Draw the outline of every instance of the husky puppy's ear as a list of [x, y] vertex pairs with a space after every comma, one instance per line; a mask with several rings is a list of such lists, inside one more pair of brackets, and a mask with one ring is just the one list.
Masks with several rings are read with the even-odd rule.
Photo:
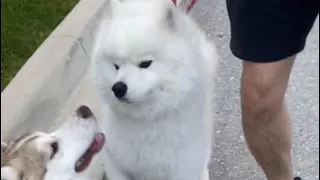
[[3, 166], [5, 167], [1, 167], [1, 179], [6, 180], [19, 180], [18, 172], [12, 167], [10, 166]]

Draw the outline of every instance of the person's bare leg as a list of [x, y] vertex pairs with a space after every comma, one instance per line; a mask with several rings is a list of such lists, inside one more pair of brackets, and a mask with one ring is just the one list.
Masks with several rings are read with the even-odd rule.
[[249, 149], [256, 160], [260, 165], [267, 176], [268, 180], [293, 180], [293, 176], [290, 153], [292, 144], [291, 124], [284, 100], [284, 96], [286, 91], [289, 78], [294, 60], [294, 56], [280, 61], [269, 63], [263, 63], [243, 62], [243, 70], [241, 80], [241, 88], [240, 92], [241, 96], [242, 118], [243, 129]]

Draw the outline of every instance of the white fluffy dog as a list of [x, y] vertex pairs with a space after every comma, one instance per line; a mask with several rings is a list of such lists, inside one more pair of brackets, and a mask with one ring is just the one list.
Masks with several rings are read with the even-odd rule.
[[208, 164], [210, 159], [212, 119], [211, 110], [212, 79], [217, 58], [215, 47], [206, 37], [204, 33], [188, 15], [177, 8], [168, 0], [133, 0], [135, 1], [112, 2], [112, 15], [102, 23], [95, 42], [92, 63], [92, 71], [93, 83], [99, 94], [104, 106], [103, 111], [111, 110], [100, 119], [107, 141], [105, 150], [107, 157], [106, 165], [107, 175], [110, 180], [208, 180]]

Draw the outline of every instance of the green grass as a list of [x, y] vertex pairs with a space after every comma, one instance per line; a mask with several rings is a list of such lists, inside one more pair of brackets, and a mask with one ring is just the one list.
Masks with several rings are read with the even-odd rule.
[[34, 52], [55, 28], [73, 8], [79, 0], [1, 0], [1, 92], [23, 65]]

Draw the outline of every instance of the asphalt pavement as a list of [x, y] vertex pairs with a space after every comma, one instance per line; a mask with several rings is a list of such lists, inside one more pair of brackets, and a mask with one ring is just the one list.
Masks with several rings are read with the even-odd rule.
[[[215, 90], [213, 106], [215, 107], [215, 124], [213, 157], [210, 166], [210, 176], [211, 180], [259, 180], [266, 179], [261, 170], [250, 154], [245, 143], [241, 125], [240, 112], [239, 83], [241, 68], [241, 61], [233, 56], [229, 50], [230, 28], [225, 4], [225, 0], [199, 0], [193, 10], [192, 15], [207, 32], [211, 38], [215, 40], [221, 57], [218, 67], [218, 74], [214, 81], [215, 85]], [[319, 179], [319, 21], [318, 19], [309, 36], [305, 50], [298, 56], [290, 79], [289, 88], [286, 96], [290, 112], [293, 125], [293, 140], [292, 161], [295, 174], [300, 176], [305, 180], [315, 180]]]

